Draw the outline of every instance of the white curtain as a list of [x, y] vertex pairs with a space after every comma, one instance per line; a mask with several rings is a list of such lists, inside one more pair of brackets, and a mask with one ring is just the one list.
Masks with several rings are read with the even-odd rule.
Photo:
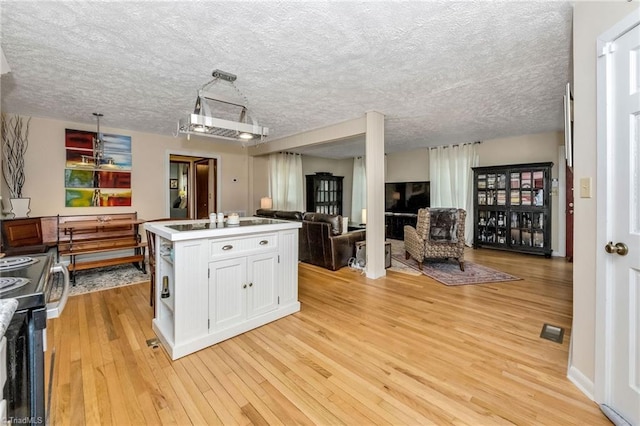
[[474, 224], [473, 211], [473, 172], [472, 168], [478, 165], [477, 143], [460, 145], [444, 146], [430, 149], [429, 154], [430, 186], [430, 206], [435, 207], [452, 207], [465, 209], [467, 213], [465, 224], [465, 239], [468, 245], [473, 244], [473, 228]]
[[366, 194], [367, 187], [366, 178], [365, 157], [354, 157], [353, 170], [352, 195], [351, 217], [350, 222], [357, 223], [363, 223], [362, 218], [362, 209], [366, 208], [367, 203]]
[[304, 178], [302, 168], [302, 159], [300, 154], [288, 153], [277, 153], [269, 155], [269, 189], [271, 197], [273, 201], [273, 209], [295, 211], [304, 211], [303, 188]]

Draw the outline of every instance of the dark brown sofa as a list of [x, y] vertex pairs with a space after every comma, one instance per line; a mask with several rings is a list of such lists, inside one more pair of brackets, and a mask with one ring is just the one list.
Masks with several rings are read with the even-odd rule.
[[282, 210], [262, 209], [257, 209], [255, 216], [261, 217], [272, 218], [287, 220], [302, 221], [304, 213], [297, 211], [286, 211]]
[[342, 233], [342, 216], [308, 212], [287, 211], [260, 209], [256, 211], [256, 216], [290, 220], [302, 221], [302, 227], [299, 234], [299, 261], [323, 267], [334, 271], [348, 265], [349, 259], [355, 257], [355, 242], [366, 240], [366, 231], [362, 230]]

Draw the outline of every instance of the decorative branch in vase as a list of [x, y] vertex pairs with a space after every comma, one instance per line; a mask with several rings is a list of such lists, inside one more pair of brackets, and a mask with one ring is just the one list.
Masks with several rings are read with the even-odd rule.
[[0, 125], [2, 144], [2, 161], [3, 177], [9, 188], [14, 217], [24, 217], [28, 216], [30, 199], [22, 197], [22, 191], [25, 181], [25, 175], [24, 171], [25, 161], [25, 156], [28, 146], [29, 127], [31, 118], [25, 119], [17, 115], [9, 116], [3, 113], [0, 118]]

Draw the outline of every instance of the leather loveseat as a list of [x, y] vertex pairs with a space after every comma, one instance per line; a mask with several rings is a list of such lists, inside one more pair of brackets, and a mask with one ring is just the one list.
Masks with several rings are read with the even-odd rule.
[[270, 209], [258, 209], [254, 216], [287, 220], [302, 221], [304, 213], [297, 211], [274, 210]]
[[303, 221], [299, 236], [299, 261], [323, 267], [334, 271], [348, 265], [349, 259], [355, 257], [355, 242], [366, 240], [366, 231], [362, 230], [342, 233], [343, 220], [341, 215], [333, 215], [309, 212], [305, 213], [294, 211], [287, 211], [259, 209], [254, 216], [274, 218], [278, 219]]

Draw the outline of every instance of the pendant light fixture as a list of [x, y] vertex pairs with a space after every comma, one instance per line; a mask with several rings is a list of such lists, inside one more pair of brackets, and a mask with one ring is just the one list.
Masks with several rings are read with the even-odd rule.
[[[185, 118], [178, 120], [178, 134], [197, 135], [239, 141], [243, 142], [243, 146], [249, 141], [253, 141], [257, 144], [265, 139], [268, 135], [268, 128], [258, 125], [257, 121], [249, 115], [248, 102], [246, 98], [237, 88], [233, 82], [237, 79], [236, 75], [216, 69], [212, 73], [213, 78], [198, 90], [194, 111]], [[213, 93], [216, 84], [221, 83], [229, 85], [240, 100], [227, 98], [222, 94]], [[232, 117], [221, 118], [225, 114]], [[229, 118], [238, 117], [235, 121]]]
[[92, 144], [92, 156], [84, 155], [81, 156], [81, 162], [83, 167], [89, 166], [95, 168], [108, 168], [115, 167], [114, 159], [109, 157], [105, 157], [104, 152], [104, 143], [103, 136], [100, 130], [100, 119], [104, 114], [95, 112], [91, 113], [96, 117], [97, 125], [96, 135], [93, 139]]

